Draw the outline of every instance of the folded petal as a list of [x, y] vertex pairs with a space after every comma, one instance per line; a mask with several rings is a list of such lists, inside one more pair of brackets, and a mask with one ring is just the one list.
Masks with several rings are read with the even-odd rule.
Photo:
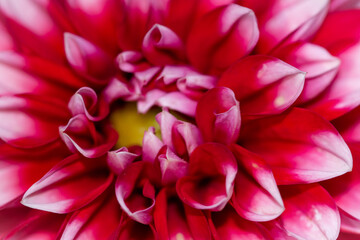
[[255, 222], [251, 222], [244, 219], [240, 217], [232, 207], [228, 205], [223, 211], [219, 212], [215, 212], [211, 213], [211, 221], [213, 224], [213, 233], [214, 239], [219, 240], [236, 239], [243, 240], [250, 239], [263, 240], [267, 240], [272, 239], [268, 234], [265, 228], [259, 224]]
[[94, 123], [89, 121], [84, 114], [79, 114], [69, 120], [68, 124], [65, 126], [60, 126], [59, 128], [60, 136], [65, 143], [72, 152], [78, 152], [86, 157], [91, 158], [95, 158], [103, 155], [107, 153], [115, 144], [117, 140], [118, 135], [114, 129], [109, 126], [104, 126], [104, 131], [98, 131], [95, 127]]
[[184, 55], [184, 46], [180, 38], [170, 29], [164, 26], [157, 24], [155, 24], [147, 33], [144, 38], [142, 45], [142, 49], [145, 56], [151, 63], [155, 65], [159, 65], [174, 64], [180, 61], [184, 60], [185, 56]]
[[260, 156], [250, 152], [236, 144], [232, 144], [231, 149], [238, 162], [239, 166], [242, 166], [238, 172], [235, 183], [234, 193], [232, 197], [232, 204], [239, 215], [250, 221], [267, 221], [277, 218], [284, 210], [284, 205], [271, 170]]
[[188, 57], [193, 66], [203, 72], [209, 72], [213, 74], [217, 74], [225, 69], [237, 60], [251, 52], [257, 42], [259, 34], [257, 26], [257, 22], [254, 13], [249, 9], [233, 4], [226, 5], [228, 6], [219, 7], [200, 18], [194, 25], [190, 31], [189, 37], [187, 43], [187, 51]]
[[142, 152], [143, 150], [143, 156], [142, 154], [143, 161], [154, 162], [160, 150], [164, 144], [155, 134], [155, 129], [154, 127], [150, 127], [149, 130], [144, 133], [143, 141], [142, 146], [143, 147]]
[[153, 218], [152, 214], [155, 203], [155, 191], [154, 187], [150, 182], [145, 176], [144, 172], [146, 167], [145, 162], [135, 162], [126, 169], [117, 179], [115, 189], [116, 196], [119, 203], [124, 212], [131, 218], [136, 221], [143, 224], [148, 224], [152, 222]]
[[294, 67], [274, 57], [262, 55], [255, 55], [244, 58], [237, 62], [224, 72], [217, 85], [228, 87], [234, 91], [237, 100], [241, 101], [241, 110], [243, 114], [248, 115], [256, 116], [277, 114], [283, 112], [293, 104], [301, 93], [303, 89], [305, 77], [305, 73]]
[[183, 204], [180, 199], [176, 197], [176, 193], [169, 189], [164, 189], [157, 195], [155, 208], [154, 213], [154, 224], [159, 236], [159, 240], [178, 239], [195, 239], [193, 240], [211, 239], [210, 229], [208, 225], [207, 220], [204, 214], [199, 210], [191, 208]]
[[297, 239], [306, 239], [310, 240], [314, 239], [337, 239], [340, 229], [340, 216], [335, 204], [330, 195], [318, 184], [312, 184], [310, 185], [301, 185], [285, 187], [281, 190], [285, 206], [285, 210], [279, 218], [275, 221], [286, 230], [289, 236], [293, 236]]
[[327, 13], [329, 1], [327, 0], [320, 0], [315, 3], [310, 0], [301, 1], [293, 0], [290, 1], [286, 0], [270, 0], [272, 1], [264, 0], [255, 2], [250, 0], [239, 0], [239, 4], [253, 9], [258, 19], [259, 24], [260, 38], [256, 50], [260, 53], [267, 53], [280, 44], [295, 42], [299, 40], [308, 40], [314, 35], [321, 25]]
[[306, 73], [305, 83], [304, 88], [300, 96], [297, 101], [298, 104], [308, 101], [312, 99], [321, 93], [332, 81], [337, 73], [340, 64], [340, 60], [332, 55], [325, 49], [320, 46], [314, 44], [302, 42], [297, 42], [286, 46], [278, 48], [273, 54], [273, 56], [277, 57], [302, 71]]
[[105, 102], [103, 98], [98, 99], [96, 92], [93, 89], [86, 87], [81, 88], [73, 95], [68, 104], [68, 107], [73, 116], [80, 114], [84, 114], [89, 120], [94, 121], [98, 121], [102, 120], [106, 117], [109, 112], [109, 103]]
[[215, 211], [220, 211], [223, 209], [233, 193], [234, 182], [237, 171], [237, 167], [236, 160], [232, 154], [225, 146], [217, 143], [206, 143], [197, 147], [190, 156], [188, 175], [179, 179], [176, 185], [177, 193], [182, 201], [192, 207], [198, 209], [209, 209]]
[[315, 182], [332, 178], [343, 174], [352, 170], [352, 158], [350, 150], [336, 129], [327, 121], [320, 116], [308, 110], [295, 108], [294, 109], [282, 115], [251, 121], [243, 127], [240, 138], [240, 145], [262, 156], [269, 165], [272, 170], [278, 184], [294, 184]]
[[55, 141], [59, 136], [57, 128], [64, 123], [68, 117], [68, 112], [65, 103], [61, 100], [53, 98], [34, 96], [36, 95], [16, 95], [12, 96], [0, 96], [0, 138], [4, 141], [19, 148], [31, 148], [41, 146]]
[[222, 87], [218, 87], [208, 91], [200, 100], [198, 103], [196, 111], [196, 122], [203, 136], [204, 140], [208, 141], [217, 142], [228, 144], [236, 141], [239, 135], [241, 120], [239, 102], [235, 98], [233, 91], [228, 88]]
[[114, 151], [109, 151], [107, 155], [107, 161], [108, 165], [112, 171], [118, 175], [120, 175], [134, 160], [140, 156], [139, 154], [131, 152], [125, 147], [123, 147], [119, 149]]
[[174, 148], [178, 155], [182, 156], [186, 156], [188, 157], [195, 149], [198, 146], [204, 142], [200, 131], [196, 125], [186, 122], [176, 122], [172, 130], [172, 139], [174, 147]]
[[188, 170], [188, 163], [175, 154], [170, 148], [164, 147], [159, 153], [158, 159], [160, 166], [162, 184], [167, 185], [174, 184], [180, 178], [186, 175]]
[[88, 204], [101, 194], [111, 183], [113, 179], [113, 176], [106, 167], [103, 159], [85, 159], [77, 155], [71, 155], [71, 156], [58, 163], [45, 175], [37, 182], [30, 187], [24, 195], [21, 203], [28, 207], [55, 213], [67, 213], [78, 209]]
[[113, 236], [119, 224], [121, 217], [121, 213], [120, 207], [116, 199], [111, 186], [110, 188], [90, 204], [83, 208], [79, 210], [74, 212], [69, 219], [65, 227], [61, 237], [62, 240], [71, 239], [108, 239]]

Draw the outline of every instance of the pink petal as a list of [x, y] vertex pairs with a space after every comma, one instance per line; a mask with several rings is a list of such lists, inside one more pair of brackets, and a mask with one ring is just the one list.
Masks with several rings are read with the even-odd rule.
[[257, 47], [257, 51], [261, 53], [267, 53], [280, 44], [295, 42], [299, 40], [308, 40], [314, 35], [321, 25], [327, 13], [328, 7], [328, 0], [320, 0], [315, 2], [311, 0], [300, 1], [294, 0], [289, 1], [279, 0], [270, 0], [272, 1], [264, 0], [263, 1], [239, 0], [239, 4], [253, 9], [258, 19], [259, 24], [260, 36]]
[[354, 9], [359, 9], [360, 7], [360, 1], [356, 0], [332, 0], [330, 4], [330, 11], [340, 11]]
[[140, 156], [140, 155], [135, 153], [129, 152], [129, 150], [125, 147], [123, 147], [119, 149], [114, 151], [109, 151], [107, 157], [107, 161], [108, 165], [113, 172], [118, 175], [120, 175], [134, 160]]
[[59, 128], [60, 136], [65, 143], [72, 152], [78, 152], [86, 157], [91, 158], [95, 158], [103, 155], [107, 153], [115, 144], [119, 135], [114, 130], [108, 126], [104, 126], [104, 130], [100, 132], [96, 129], [94, 124], [87, 119], [85, 115], [79, 114], [69, 120], [68, 124], [65, 126], [60, 126]]
[[143, 141], [142, 145], [143, 149], [143, 156], [142, 154], [143, 161], [154, 162], [158, 153], [164, 144], [163, 143], [155, 134], [155, 129], [154, 127], [150, 127], [149, 130], [144, 133]]
[[149, 68], [150, 68], [151, 64], [147, 62], [147, 61], [144, 57], [141, 52], [135, 51], [123, 51], [117, 56], [116, 61], [120, 70], [131, 73], [143, 71]]
[[172, 92], [165, 95], [157, 100], [157, 104], [161, 107], [166, 107], [172, 110], [174, 110], [189, 116], [191, 117], [195, 116], [195, 111], [197, 103], [197, 102], [189, 98], [183, 94], [179, 92]]
[[62, 234], [61, 238], [62, 240], [73, 239], [108, 239], [113, 235], [119, 224], [121, 217], [121, 212], [120, 207], [116, 199], [112, 187], [110, 189], [97, 198], [97, 199], [90, 204], [83, 208], [73, 213], [69, 219]]
[[303, 109], [294, 108], [286, 114], [252, 121], [243, 127], [240, 138], [240, 145], [262, 156], [270, 166], [278, 184], [288, 184], [309, 183], [329, 179], [344, 174], [352, 169], [352, 158], [350, 150], [340, 135], [334, 127], [320, 116], [310, 111]]
[[[4, 19], [4, 21], [14, 38], [18, 40], [20, 44], [19, 44], [24, 50], [29, 49], [34, 52], [39, 56], [59, 62], [63, 61], [64, 53], [62, 43], [63, 39], [62, 34], [63, 29], [56, 21], [58, 15], [54, 15], [61, 10], [59, 4], [48, 1], [21, 0], [17, 1], [7, 0], [2, 0], [0, 3], [0, 10]], [[35, 22], [38, 24], [33, 24]]]
[[0, 23], [0, 51], [4, 51], [16, 49], [16, 44], [10, 33], [6, 28], [6, 26], [2, 23]]
[[137, 108], [139, 113], [147, 114], [145, 113], [150, 110], [157, 102], [160, 98], [166, 95], [166, 92], [163, 91], [158, 89], [154, 89], [149, 91], [145, 94], [144, 99], [140, 99], [137, 103]]
[[52, 214], [30, 209], [20, 205], [15, 205], [0, 211], [0, 239], [19, 239], [30, 240], [35, 239], [48, 240], [57, 239], [59, 231], [65, 219], [66, 215]]
[[[341, 220], [341, 232], [356, 234], [360, 235], [360, 220], [348, 214], [340, 209], [339, 209]], [[354, 237], [353, 239], [355, 239]]]
[[174, 147], [177, 153], [181, 155], [181, 156], [186, 155], [190, 155], [195, 149], [198, 146], [204, 142], [200, 131], [196, 125], [186, 122], [177, 122], [174, 126], [172, 134], [172, 139]]
[[300, 95], [304, 85], [305, 73], [278, 59], [270, 56], [260, 55], [254, 55], [245, 58], [237, 62], [228, 69], [221, 77], [217, 85], [228, 87], [234, 91], [237, 100], [241, 101], [241, 109], [243, 114], [253, 116], [278, 114], [284, 111], [292, 105]]
[[177, 180], [182, 177], [186, 175], [188, 170], [188, 163], [184, 160], [179, 157], [173, 152], [168, 148], [164, 148], [159, 154], [158, 159], [160, 166], [161, 173], [162, 177], [162, 184], [164, 185], [168, 185], [176, 183]]
[[196, 112], [196, 122], [203, 136], [205, 141], [210, 141], [223, 143], [228, 144], [236, 141], [239, 135], [241, 120], [240, 112], [239, 103], [235, 98], [234, 93], [230, 89], [223, 87], [218, 87], [208, 91], [200, 100], [197, 107]]
[[240, 166], [242, 166], [238, 172], [235, 183], [234, 193], [232, 197], [232, 204], [239, 215], [250, 221], [268, 221], [277, 218], [284, 210], [284, 206], [272, 172], [263, 159], [257, 155], [250, 152], [238, 145], [232, 144], [231, 148]]
[[338, 70], [340, 63], [339, 59], [329, 54], [326, 49], [314, 44], [301, 42], [297, 42], [278, 49], [272, 54], [275, 56], [297, 68], [302, 71], [306, 73], [305, 83], [304, 88], [297, 102], [302, 103], [308, 101], [312, 99], [318, 95], [331, 83], [335, 76]]
[[223, 145], [216, 143], [206, 143], [197, 147], [190, 156], [189, 165], [189, 170], [188, 175], [178, 180], [176, 186], [178, 195], [183, 202], [196, 209], [209, 209], [215, 211], [220, 211], [223, 209], [233, 193], [234, 182], [237, 171], [237, 167], [236, 160], [230, 151]]
[[233, 208], [228, 205], [223, 211], [219, 212], [213, 212], [211, 215], [211, 221], [214, 227], [213, 230], [214, 239], [217, 240], [240, 239], [268, 240], [272, 239], [266, 231], [266, 229], [257, 223], [248, 221], [242, 218], [237, 214]]
[[73, 116], [80, 114], [84, 114], [89, 120], [94, 121], [98, 121], [102, 120], [106, 117], [109, 112], [109, 105], [102, 98], [98, 99], [96, 92], [92, 89], [87, 87], [84, 87], [80, 89], [73, 95], [68, 104], [68, 107], [71, 112]]
[[215, 87], [217, 80], [218, 79], [214, 77], [209, 75], [204, 75], [194, 72], [195, 73], [190, 73], [185, 76], [177, 81], [177, 86], [179, 90], [180, 91], [191, 98], [195, 99], [199, 99], [203, 94], [206, 91], [211, 89]]
[[127, 168], [117, 179], [115, 189], [116, 196], [119, 203], [124, 212], [131, 218], [136, 221], [143, 224], [149, 224], [152, 220], [152, 214], [155, 203], [155, 191], [154, 187], [150, 182], [150, 181], [143, 176], [145, 166], [145, 162], [136, 162]]
[[41, 146], [53, 142], [59, 137], [57, 127], [67, 121], [66, 120], [68, 116], [65, 104], [60, 100], [44, 97], [40, 98], [34, 95], [17, 95], [13, 96], [0, 96], [0, 138], [6, 142], [17, 147], [24, 148], [31, 148]]
[[112, 78], [106, 87], [103, 92], [104, 99], [107, 103], [111, 103], [117, 100], [117, 99], [124, 98], [128, 97], [132, 95], [132, 91], [130, 86], [126, 81], [125, 79]]
[[65, 3], [66, 9], [69, 17], [79, 33], [83, 36], [110, 52], [114, 52], [118, 51], [116, 34], [117, 30], [117, 18], [119, 9], [115, 0], [92, 0], [91, 2], [82, 0], [66, 0]]
[[84, 76], [88, 76], [96, 78], [100, 84], [100, 80], [104, 80], [110, 77], [114, 72], [114, 66], [111, 57], [109, 56], [98, 47], [92, 43], [81, 37], [70, 33], [64, 33], [64, 39], [65, 51], [67, 59], [72, 68]]
[[360, 10], [354, 10], [350, 11], [346, 11], [336, 12], [329, 15], [314, 40], [314, 42], [326, 48], [333, 55], [340, 59], [341, 63], [338, 74], [328, 89], [307, 108], [309, 108], [319, 113], [326, 118], [332, 120], [352, 110], [360, 104], [359, 92], [360, 88], [360, 84], [357, 80], [360, 76], [360, 62], [358, 57], [360, 53], [360, 46], [359, 42], [360, 32], [360, 28], [358, 23], [360, 20]]
[[281, 190], [285, 206], [285, 210], [280, 217], [280, 218], [275, 221], [286, 230], [289, 236], [293, 236], [299, 239], [306, 239], [310, 240], [323, 239], [336, 239], [340, 230], [340, 216], [335, 204], [329, 194], [318, 184], [314, 184], [310, 185], [300, 185], [288, 187]]
[[145, 225], [135, 221], [130, 218], [123, 218], [125, 219], [121, 221], [119, 228], [119, 232], [116, 237], [116, 239], [121, 240], [130, 240], [128, 239], [135, 240], [157, 240], [157, 234], [155, 230], [152, 225]]
[[113, 179], [113, 176], [104, 165], [101, 159], [84, 159], [76, 155], [72, 155], [56, 165], [44, 176], [37, 182], [30, 187], [24, 195], [22, 200], [22, 204], [28, 207], [56, 213], [67, 213], [78, 209], [86, 205], [98, 196], [109, 186]]
[[180, 38], [170, 29], [164, 26], [157, 24], [155, 24], [147, 33], [144, 38], [142, 45], [142, 49], [145, 56], [152, 64], [157, 65], [161, 65], [174, 64], [180, 61], [184, 60], [185, 56], [184, 55], [184, 47], [182, 42]]
[[156, 203], [154, 213], [154, 223], [159, 236], [159, 240], [177, 239], [193, 239], [197, 240], [206, 239], [211, 239], [210, 230], [206, 219], [203, 213], [199, 210], [191, 208], [183, 204], [169, 188], [161, 190], [156, 199]]
[[174, 124], [178, 121], [167, 109], [163, 109], [160, 113], [156, 115], [156, 120], [160, 127], [161, 132], [161, 136], [163, 143], [171, 148], [173, 148], [172, 137], [172, 131]]
[[203, 16], [192, 28], [190, 32], [187, 44], [187, 52], [190, 62], [198, 69], [203, 72], [208, 72], [217, 74], [225, 69], [235, 61], [251, 52], [257, 42], [259, 33], [255, 16], [251, 10], [234, 4], [230, 4], [223, 7], [219, 7]]

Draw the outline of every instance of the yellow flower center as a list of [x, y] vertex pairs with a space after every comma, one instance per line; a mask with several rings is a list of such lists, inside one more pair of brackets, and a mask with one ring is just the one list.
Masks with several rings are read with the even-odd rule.
[[135, 103], [127, 103], [122, 106], [112, 111], [110, 117], [110, 121], [114, 129], [118, 132], [119, 136], [118, 141], [116, 145], [117, 148], [123, 147], [127, 147], [135, 145], [142, 145], [144, 133], [151, 126], [155, 127], [155, 132], [158, 137], [160, 137], [160, 128], [158, 124], [155, 119], [156, 114], [157, 114], [162, 110], [159, 108], [151, 109], [145, 114], [138, 113]]

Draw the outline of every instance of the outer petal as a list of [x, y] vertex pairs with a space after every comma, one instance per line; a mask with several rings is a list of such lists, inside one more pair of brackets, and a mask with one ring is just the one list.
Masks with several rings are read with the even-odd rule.
[[215, 211], [219, 211], [223, 209], [233, 193], [234, 182], [237, 171], [237, 167], [236, 160], [230, 151], [223, 145], [216, 143], [206, 143], [197, 147], [190, 156], [189, 165], [189, 174], [183, 178], [179, 179], [176, 185], [177, 193], [182, 201], [192, 207], [198, 209], [209, 209]]
[[84, 240], [91, 239], [109, 239], [115, 232], [119, 224], [121, 217], [121, 211], [112, 189], [111, 188], [103, 194], [90, 204], [83, 208], [77, 211], [72, 214], [68, 221], [61, 237], [62, 240], [73, 239], [80, 239]]
[[234, 92], [237, 98], [241, 103], [241, 109], [243, 114], [256, 116], [261, 115], [270, 115], [280, 113], [284, 111], [293, 104], [301, 93], [304, 85], [305, 73], [297, 69], [274, 57], [262, 55], [256, 55], [247, 57], [237, 62], [224, 72], [219, 81], [218, 85], [231, 88]]
[[143, 224], [148, 224], [152, 222], [152, 214], [155, 203], [155, 191], [154, 187], [149, 180], [145, 178], [144, 173], [146, 167], [147, 167], [145, 162], [136, 162], [127, 168], [117, 179], [115, 189], [116, 196], [119, 203], [124, 212], [131, 218], [136, 221]]
[[334, 125], [338, 130], [346, 142], [351, 144], [352, 146], [357, 148], [360, 149], [360, 107], [358, 107], [353, 110], [332, 122]]
[[210, 141], [223, 143], [228, 144], [236, 141], [239, 135], [241, 120], [240, 112], [239, 103], [235, 98], [234, 93], [230, 89], [222, 87], [218, 87], [208, 91], [200, 100], [198, 103], [196, 111], [196, 121], [203, 136], [205, 141]]
[[335, 177], [344, 174], [352, 169], [352, 157], [348, 147], [340, 135], [332, 125], [315, 113], [302, 109], [295, 108], [284, 115], [252, 121], [248, 124], [244, 126], [240, 140], [241, 144], [252, 151], [264, 157], [271, 168], [278, 184], [291, 184], [315, 182]]
[[219, 212], [213, 212], [211, 215], [211, 221], [213, 224], [213, 234], [215, 240], [223, 240], [234, 239], [245, 240], [249, 239], [260, 240], [268, 240], [272, 239], [266, 231], [266, 229], [259, 224], [254, 222], [247, 221], [242, 218], [236, 213], [234, 209], [228, 205], [223, 211]]
[[119, 228], [117, 236], [116, 234], [116, 239], [121, 240], [130, 240], [128, 239], [137, 240], [157, 240], [157, 234], [155, 230], [152, 225], [145, 225], [135, 221], [128, 217], [129, 218], [124, 218], [121, 222]]
[[41, 97], [30, 95], [16, 95], [14, 96], [0, 96], [0, 138], [6, 142], [17, 147], [24, 148], [31, 148], [36, 147], [50, 143], [54, 141], [59, 137], [57, 127], [64, 123], [68, 117], [65, 104], [63, 102], [53, 98]]
[[42, 178], [28, 189], [28, 191], [23, 195], [22, 204], [29, 207], [46, 211], [57, 213], [67, 213], [78, 209], [86, 205], [102, 193], [110, 184], [112, 182], [113, 176], [104, 165], [101, 159], [86, 159], [82, 158], [77, 155], [72, 155], [56, 165]]
[[279, 219], [275, 220], [280, 226], [286, 230], [288, 235], [296, 238], [297, 239], [306, 239], [310, 240], [315, 239], [336, 240], [340, 230], [340, 216], [335, 204], [329, 194], [319, 185], [314, 184], [312, 185], [302, 185], [287, 187], [281, 190], [285, 206], [285, 210]]
[[196, 240], [211, 239], [210, 229], [208, 225], [207, 220], [204, 214], [199, 210], [191, 208], [183, 204], [170, 189], [163, 189], [158, 195], [156, 199], [156, 203], [154, 213], [154, 223], [159, 236], [159, 240], [178, 239], [188, 240], [192, 239]]
[[341, 62], [338, 74], [331, 85], [324, 94], [323, 94], [307, 107], [319, 113], [327, 119], [334, 119], [357, 107], [360, 103], [359, 90], [360, 92], [360, 85], [358, 80], [360, 76], [360, 62], [358, 57], [360, 53], [360, 27], [358, 23], [360, 20], [360, 10], [354, 10], [350, 11], [346, 11], [336, 12], [329, 15], [313, 41], [326, 48], [333, 55], [339, 58]]
[[251, 221], [267, 221], [277, 218], [284, 210], [284, 206], [272, 172], [263, 159], [257, 155], [250, 152], [238, 145], [232, 144], [231, 148], [234, 155], [237, 158], [239, 166], [242, 166], [238, 172], [235, 183], [234, 193], [232, 197], [232, 204], [239, 215]]
[[259, 23], [260, 37], [257, 47], [257, 51], [261, 53], [267, 53], [280, 44], [295, 42], [299, 40], [308, 40], [314, 35], [321, 25], [327, 13], [329, 0], [320, 0], [315, 2], [311, 0], [298, 1], [296, 0], [264, 0], [260, 1], [244, 0], [238, 0], [239, 4], [253, 9], [258, 19]]
[[162, 184], [166, 185], [176, 183], [177, 180], [182, 177], [186, 175], [188, 170], [188, 163], [184, 160], [177, 156], [174, 152], [170, 150], [171, 149], [166, 147], [162, 149], [159, 154], [158, 159], [160, 165], [161, 175]]
[[297, 42], [280, 48], [272, 54], [279, 58], [306, 73], [305, 83], [304, 88], [297, 102], [299, 104], [308, 101], [312, 99], [318, 95], [331, 83], [338, 71], [340, 63], [339, 59], [329, 54], [326, 49], [323, 48], [314, 44], [302, 42]]
[[234, 4], [230, 4], [226, 6], [217, 8], [203, 16], [191, 29], [187, 43], [187, 52], [190, 62], [198, 69], [203, 72], [208, 72], [217, 74], [225, 69], [235, 61], [251, 52], [257, 42], [259, 33], [255, 16], [251, 10]]
[[96, 129], [94, 124], [87, 119], [84, 114], [79, 114], [69, 120], [68, 124], [65, 126], [60, 126], [59, 130], [61, 138], [72, 152], [78, 152], [86, 157], [91, 158], [95, 158], [103, 155], [114, 146], [117, 140], [118, 136], [115, 130], [114, 130], [108, 126], [104, 126], [104, 131], [100, 132]]

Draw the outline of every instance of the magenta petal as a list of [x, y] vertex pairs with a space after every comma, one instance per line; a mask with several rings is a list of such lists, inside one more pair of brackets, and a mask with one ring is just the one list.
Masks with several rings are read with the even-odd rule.
[[145, 56], [151, 63], [155, 65], [159, 65], [174, 64], [184, 59], [185, 58], [184, 53], [184, 47], [182, 42], [180, 38], [170, 29], [164, 26], [157, 24], [155, 24], [148, 32], [145, 36], [143, 41], [142, 48], [143, 52]]
[[197, 102], [191, 99], [183, 94], [179, 92], [170, 92], [157, 100], [157, 104], [161, 107], [166, 107], [172, 110], [174, 110], [189, 116], [191, 117], [195, 116], [195, 111], [197, 103]]
[[275, 56], [297, 68], [302, 71], [306, 73], [305, 83], [304, 88], [297, 102], [299, 104], [308, 101], [312, 99], [321, 93], [332, 81], [337, 73], [340, 63], [339, 59], [329, 54], [326, 49], [314, 44], [301, 42], [297, 42], [278, 49], [272, 54]]
[[219, 7], [203, 16], [191, 29], [187, 43], [187, 52], [190, 62], [198, 69], [203, 72], [208, 72], [217, 74], [225, 69], [235, 61], [248, 54], [253, 49], [257, 42], [259, 34], [256, 19], [254, 13], [249, 9], [234, 4], [230, 4], [223, 7]]
[[178, 154], [182, 155], [186, 154], [189, 155], [194, 151], [196, 147], [203, 143], [203, 139], [200, 131], [196, 125], [186, 122], [177, 122], [174, 127], [173, 130], [172, 139], [174, 147]]
[[359, 148], [360, 146], [360, 107], [358, 107], [353, 110], [342, 116], [342, 117], [338, 118], [332, 122], [334, 125], [338, 130], [346, 142], [351, 144], [353, 148], [354, 147]]
[[84, 75], [100, 79], [105, 79], [109, 77], [113, 72], [113, 63], [111, 58], [97, 46], [79, 36], [69, 33], [65, 33], [64, 38], [65, 50], [67, 59], [73, 69]]
[[97, 198], [97, 199], [90, 204], [83, 208], [73, 213], [69, 219], [62, 234], [61, 238], [62, 240], [73, 239], [108, 239], [113, 235], [117, 228], [119, 224], [121, 217], [121, 213], [120, 207], [116, 199], [112, 187], [110, 189]]
[[106, 168], [100, 159], [84, 159], [76, 155], [72, 155], [56, 165], [44, 176], [37, 182], [30, 187], [23, 197], [22, 204], [28, 207], [56, 213], [67, 213], [78, 209], [86, 205], [102, 193], [110, 184], [112, 182], [113, 176]]
[[263, 159], [257, 155], [246, 150], [238, 145], [232, 144], [231, 148], [234, 155], [238, 161], [239, 165], [243, 167], [238, 172], [235, 183], [234, 193], [232, 197], [232, 204], [237, 212], [246, 219], [252, 221], [267, 221], [277, 218], [284, 210], [284, 206], [272, 172]]
[[86, 157], [91, 158], [95, 158], [103, 155], [114, 146], [117, 140], [118, 136], [115, 130], [106, 125], [103, 132], [98, 132], [94, 124], [87, 119], [85, 115], [79, 114], [69, 120], [68, 125], [59, 127], [60, 136], [65, 143], [72, 152], [78, 152]]
[[156, 120], [158, 123], [160, 127], [162, 140], [164, 143], [166, 145], [172, 148], [173, 148], [172, 137], [172, 129], [175, 123], [175, 122], [179, 121], [166, 109], [163, 109], [162, 112], [156, 115]]
[[227, 144], [231, 143], [236, 141], [239, 135], [241, 120], [240, 112], [239, 103], [235, 98], [234, 93], [230, 89], [223, 87], [218, 87], [208, 91], [200, 100], [197, 107], [196, 112], [196, 121], [203, 136], [206, 141], [212, 141]]
[[234, 182], [237, 171], [237, 167], [236, 160], [230, 151], [223, 145], [216, 143], [206, 143], [197, 147], [190, 156], [189, 165], [189, 171], [188, 175], [178, 180], [176, 187], [178, 195], [183, 202], [196, 209], [209, 209], [215, 211], [220, 211], [223, 209], [233, 193]]
[[143, 150], [143, 156], [142, 154], [143, 161], [154, 162], [158, 153], [164, 144], [155, 134], [155, 129], [154, 127], [150, 127], [149, 130], [144, 133], [143, 141], [142, 146], [143, 147], [142, 152]]
[[350, 150], [336, 129], [327, 121], [320, 116], [310, 111], [303, 109], [294, 108], [286, 114], [252, 121], [244, 126], [240, 138], [241, 145], [263, 157], [271, 168], [278, 184], [291, 184], [315, 182], [332, 178], [343, 174], [352, 170], [352, 158]]
[[149, 180], [144, 178], [143, 173], [146, 166], [144, 162], [136, 162], [127, 168], [117, 179], [115, 189], [116, 196], [119, 203], [124, 212], [131, 218], [136, 221], [143, 224], [147, 224], [151, 223], [152, 219], [152, 214], [155, 203], [155, 191], [154, 187]]
[[340, 217], [336, 205], [329, 194], [318, 184], [314, 184], [310, 185], [302, 185], [287, 187], [281, 190], [285, 206], [285, 210], [278, 220], [274, 220], [289, 233], [289, 236], [293, 236], [299, 239], [307, 239], [311, 240], [322, 239], [336, 239], [340, 230]]
[[237, 62], [224, 72], [217, 85], [228, 87], [234, 91], [236, 99], [240, 101], [242, 114], [256, 116], [277, 114], [283, 112], [293, 104], [301, 93], [303, 89], [305, 77], [305, 73], [278, 59], [270, 56], [260, 55], [254, 55], [245, 58]]
[[[341, 220], [341, 232], [356, 234], [360, 235], [360, 220], [348, 214], [340, 209], [339, 209]], [[354, 237], [353, 239], [355, 239]]]
[[157, 234], [153, 226], [151, 225], [145, 225], [135, 221], [128, 217], [124, 217], [121, 222], [119, 227], [118, 234], [117, 234], [115, 239], [122, 240], [130, 240], [128, 239], [135, 240], [158, 240]]
[[168, 148], [165, 148], [164, 153], [160, 153], [158, 157], [158, 161], [159, 161], [162, 178], [162, 184], [166, 185], [176, 183], [177, 180], [182, 177], [186, 175], [188, 170], [188, 163], [184, 160], [179, 157], [173, 152]]
[[239, 239], [269, 240], [271, 239], [264, 227], [257, 223], [248, 221], [240, 217], [233, 208], [228, 205], [223, 211], [219, 212], [213, 212], [211, 215], [211, 219], [214, 227], [213, 230], [214, 239], [218, 240]]
[[85, 114], [88, 119], [92, 121], [98, 121], [102, 120], [106, 117], [109, 112], [109, 105], [102, 99], [97, 97], [96, 92], [92, 89], [87, 87], [83, 87], [76, 92], [72, 97], [69, 102], [68, 107], [72, 114], [74, 116], [78, 114]]
[[134, 153], [130, 152], [129, 151], [126, 147], [123, 147], [115, 151], [109, 151], [107, 157], [107, 161], [108, 165], [112, 171], [118, 175], [120, 175], [138, 156], [139, 158], [139, 154]]
[[0, 96], [0, 138], [6, 142], [17, 147], [24, 148], [31, 148], [41, 146], [55, 141], [59, 137], [57, 127], [64, 123], [68, 117], [65, 104], [60, 100], [44, 97], [40, 98], [34, 95], [17, 95], [13, 96]]
[[164, 240], [180, 238], [183, 239], [195, 239], [193, 240], [211, 239], [210, 230], [205, 215], [199, 210], [191, 208], [183, 204], [170, 189], [164, 189], [157, 195], [155, 208], [154, 213], [154, 223], [159, 236], [159, 240]]
[[16, 49], [16, 45], [14, 41], [14, 40], [9, 32], [6, 28], [3, 23], [0, 23], [0, 51], [3, 51], [12, 50]]

